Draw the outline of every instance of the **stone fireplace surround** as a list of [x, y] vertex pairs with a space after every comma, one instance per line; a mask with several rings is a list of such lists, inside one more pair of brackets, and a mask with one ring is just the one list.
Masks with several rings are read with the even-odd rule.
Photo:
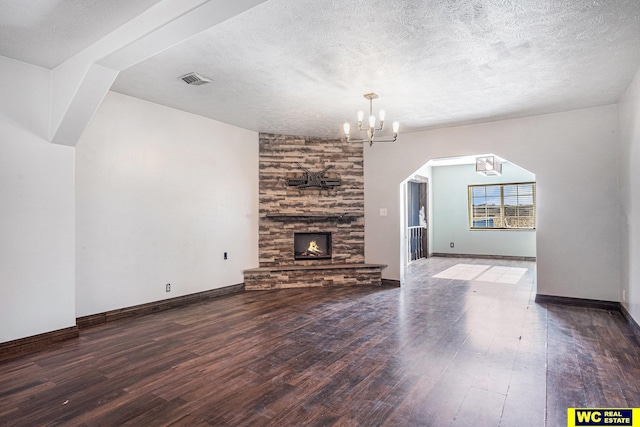
[[[350, 144], [340, 139], [259, 134], [259, 267], [244, 271], [245, 290], [260, 290], [301, 287], [382, 285], [381, 272], [385, 265], [364, 263], [364, 195], [363, 144]], [[293, 238], [295, 232], [330, 232], [332, 236], [332, 259], [294, 260]], [[307, 188], [301, 189], [287, 185], [287, 178], [299, 178], [303, 172], [300, 166], [316, 173], [331, 165], [326, 177], [340, 178], [341, 185], [328, 189]]]

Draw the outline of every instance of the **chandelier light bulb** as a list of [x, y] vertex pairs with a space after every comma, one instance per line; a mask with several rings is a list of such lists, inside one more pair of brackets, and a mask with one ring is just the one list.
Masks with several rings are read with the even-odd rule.
[[[364, 111], [360, 110], [357, 114], [358, 121], [357, 126], [357, 133], [366, 133], [366, 138], [363, 134], [361, 138], [356, 139], [352, 139], [350, 135], [351, 128], [349, 122], [343, 123], [343, 128], [346, 141], [350, 143], [355, 143], [368, 142], [371, 147], [374, 141], [384, 143], [391, 143], [396, 142], [398, 136], [399, 122], [393, 122], [393, 135], [386, 136], [379, 135], [378, 131], [382, 131], [384, 127], [384, 123], [386, 116], [386, 110], [378, 110], [378, 115], [374, 115], [373, 100], [378, 99], [378, 95], [374, 93], [365, 93], [364, 98], [368, 100], [369, 106], [368, 125], [363, 125], [364, 117]], [[376, 121], [379, 120], [379, 127], [376, 129]]]

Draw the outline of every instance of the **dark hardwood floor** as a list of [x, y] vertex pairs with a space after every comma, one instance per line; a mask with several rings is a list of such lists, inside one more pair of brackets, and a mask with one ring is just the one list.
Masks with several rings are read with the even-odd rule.
[[[81, 331], [79, 339], [58, 343], [46, 350], [0, 363], [0, 426], [165, 426], [257, 426], [268, 425], [279, 426], [545, 426], [566, 426], [566, 407], [640, 407], [640, 349], [617, 312], [533, 303], [535, 292], [535, 263], [504, 260], [433, 258], [412, 264], [403, 288], [314, 288], [241, 293], [151, 315], [117, 321]], [[482, 276], [466, 281], [464, 270], [457, 279], [432, 277], [457, 264], [512, 267], [502, 278]]]

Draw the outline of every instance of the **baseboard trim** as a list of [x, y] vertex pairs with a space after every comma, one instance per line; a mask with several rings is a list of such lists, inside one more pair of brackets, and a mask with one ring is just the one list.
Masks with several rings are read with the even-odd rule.
[[640, 343], [640, 326], [630, 314], [624, 305], [620, 304], [620, 311], [634, 336], [639, 345]]
[[386, 287], [399, 287], [402, 285], [401, 284], [400, 280], [390, 279], [386, 279], [382, 278], [381, 285], [381, 286]]
[[535, 303], [546, 304], [567, 305], [587, 308], [606, 309], [604, 310], [620, 311], [621, 306], [619, 302], [598, 300], [587, 299], [568, 297], [540, 294], [536, 294]]
[[76, 325], [71, 327], [32, 336], [6, 342], [0, 344], [0, 361], [13, 357], [17, 357], [40, 350], [54, 343], [79, 337], [81, 329], [99, 325], [112, 321], [124, 318], [143, 315], [158, 312], [191, 304], [196, 302], [244, 291], [244, 283], [239, 284], [154, 302], [81, 317], [76, 319]]
[[177, 297], [129, 307], [81, 317], [77, 318], [76, 321], [78, 328], [83, 329], [103, 324], [120, 319], [149, 314], [167, 310], [195, 303], [201, 301], [222, 296], [244, 291], [244, 283], [229, 286]]
[[75, 326], [70, 327], [45, 333], [5, 342], [0, 344], [0, 361], [38, 351], [54, 343], [79, 337], [79, 328]]
[[428, 256], [433, 257], [438, 257], [461, 258], [467, 258], [490, 259], [505, 260], [526, 261], [530, 261], [534, 262], [538, 259], [535, 257], [516, 256], [496, 255], [469, 254], [448, 253], [432, 253]]

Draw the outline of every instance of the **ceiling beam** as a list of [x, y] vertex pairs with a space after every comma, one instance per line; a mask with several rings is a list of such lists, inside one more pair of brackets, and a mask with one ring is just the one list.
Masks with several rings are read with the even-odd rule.
[[163, 0], [52, 70], [51, 87], [51, 114], [49, 140], [57, 144], [75, 146], [82, 133], [104, 98], [119, 72], [135, 64], [153, 56], [199, 33], [262, 3], [266, 0], [189, 0]]

